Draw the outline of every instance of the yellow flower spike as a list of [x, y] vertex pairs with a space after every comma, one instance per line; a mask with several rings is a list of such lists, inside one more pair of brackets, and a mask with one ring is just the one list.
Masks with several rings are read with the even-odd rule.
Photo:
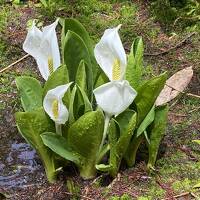
[[45, 111], [53, 121], [57, 124], [65, 124], [65, 123], [68, 119], [69, 114], [68, 111], [67, 107], [64, 104], [62, 100], [62, 99], [72, 83], [73, 82], [71, 82], [64, 85], [60, 85], [48, 91], [44, 98], [43, 102], [43, 106]]
[[58, 101], [59, 100], [55, 99], [52, 104], [52, 111], [55, 118], [56, 119], [57, 119], [59, 114], [58, 111]]
[[50, 56], [48, 56], [48, 66], [49, 74], [51, 75], [52, 74], [54, 70], [53, 63], [53, 58]]
[[112, 75], [112, 80], [120, 80], [121, 77], [120, 76], [121, 74], [120, 61], [119, 59], [115, 59], [113, 64]]
[[106, 75], [109, 79], [110, 81], [123, 80], [123, 79], [125, 75], [127, 63], [127, 59], [126, 54], [124, 49], [118, 32], [121, 25], [118, 25], [117, 27], [106, 29], [101, 39], [96, 45], [94, 50], [94, 54], [97, 62]]

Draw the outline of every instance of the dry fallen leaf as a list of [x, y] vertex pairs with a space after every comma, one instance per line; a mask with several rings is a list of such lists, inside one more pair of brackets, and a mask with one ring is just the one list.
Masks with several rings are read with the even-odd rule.
[[158, 106], [162, 105], [170, 101], [176, 97], [181, 92], [186, 88], [191, 80], [193, 75], [193, 71], [192, 67], [188, 67], [184, 69], [179, 71], [169, 78], [166, 82], [166, 84], [161, 92], [158, 97], [155, 104]]

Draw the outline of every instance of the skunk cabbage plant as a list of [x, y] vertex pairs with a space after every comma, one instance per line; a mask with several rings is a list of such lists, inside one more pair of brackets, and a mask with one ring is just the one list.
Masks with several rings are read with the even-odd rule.
[[79, 170], [81, 177], [85, 179], [95, 178], [97, 171], [106, 172], [115, 177], [118, 172], [122, 160], [125, 160], [129, 167], [134, 165], [138, 148], [145, 143], [148, 149], [149, 154], [149, 158], [147, 166], [148, 170], [154, 169], [160, 142], [164, 134], [166, 125], [168, 108], [167, 105], [162, 105], [156, 106], [155, 101], [163, 88], [167, 77], [166, 72], [147, 81], [143, 72], [143, 43], [140, 37], [134, 39], [129, 55], [126, 55], [118, 32], [121, 25], [116, 27], [107, 29], [104, 33], [98, 44], [95, 46], [88, 33], [82, 25], [76, 19], [60, 19], [59, 22], [62, 27], [61, 40], [61, 49], [59, 50], [57, 38], [55, 29], [58, 23], [58, 20], [52, 24], [43, 28], [41, 32], [34, 23], [28, 33], [26, 39], [23, 45], [23, 49], [35, 58], [37, 64], [40, 72], [45, 81], [40, 81], [32, 77], [26, 76], [16, 77], [16, 84], [20, 94], [22, 106], [25, 111], [16, 113], [16, 122], [18, 129], [21, 134], [30, 145], [35, 148], [43, 163], [49, 181], [52, 182], [56, 180], [56, 175], [64, 167], [73, 163]]

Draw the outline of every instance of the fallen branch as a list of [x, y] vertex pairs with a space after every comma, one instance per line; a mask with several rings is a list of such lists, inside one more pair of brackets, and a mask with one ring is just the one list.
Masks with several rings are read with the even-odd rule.
[[149, 53], [144, 53], [145, 56], [157, 56], [166, 54], [173, 50], [174, 50], [181, 46], [190, 38], [197, 33], [195, 32], [190, 33], [186, 38], [185, 38], [179, 42], [179, 43], [172, 47], [164, 51], [156, 53], [151, 53], [153, 54]]
[[20, 62], [29, 56], [31, 55], [27, 54], [26, 55], [19, 59], [13, 63], [6, 67], [1, 70], [0, 69], [0, 73], [1, 73], [7, 70], [13, 66]]

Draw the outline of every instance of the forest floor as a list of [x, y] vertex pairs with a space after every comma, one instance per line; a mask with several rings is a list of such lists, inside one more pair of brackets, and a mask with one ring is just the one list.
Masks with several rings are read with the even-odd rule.
[[[88, 199], [102, 200], [105, 199], [136, 199], [143, 200], [170, 199], [200, 199], [200, 189], [194, 187], [200, 180], [200, 147], [191, 140], [200, 139], [200, 102], [198, 98], [193, 97], [182, 94], [170, 104], [170, 110], [168, 118], [168, 127], [164, 138], [161, 145], [161, 150], [156, 165], [156, 171], [152, 174], [148, 174], [145, 169], [146, 165], [142, 158], [145, 158], [145, 152], [139, 151], [137, 157], [137, 163], [135, 167], [121, 171], [113, 182], [107, 175], [103, 175], [94, 180], [88, 181], [83, 181], [78, 175], [76, 169], [69, 169], [69, 173], [63, 175], [61, 174], [58, 182], [54, 184], [49, 184], [46, 179], [42, 165], [37, 155], [19, 134], [16, 128], [14, 117], [15, 112], [21, 110], [19, 97], [15, 83], [15, 77], [21, 75], [30, 75], [34, 77], [39, 77], [36, 64], [33, 58], [29, 57], [0, 74], [0, 199], [4, 196], [12, 200], [22, 200], [37, 199], [35, 200]], [[145, 73], [150, 76], [168, 70], [169, 76], [181, 69], [192, 66], [194, 71], [194, 75], [190, 84], [186, 92], [200, 95], [200, 35], [198, 31], [176, 48], [172, 49], [164, 54], [160, 53], [174, 46], [191, 34], [192, 30], [188, 29], [180, 31], [174, 30], [170, 32], [166, 32], [155, 19], [150, 12], [149, 4], [138, 1], [124, 1], [120, 3], [111, 3], [112, 1], [89, 0], [83, 1], [70, 3], [64, 7], [62, 11], [56, 11], [52, 14], [40, 7], [32, 1], [26, 4], [18, 5], [13, 5], [9, 3], [0, 5], [0, 70], [25, 55], [22, 49], [22, 45], [27, 33], [27, 24], [30, 24], [32, 19], [38, 19], [40, 26], [48, 24], [55, 20], [55, 16], [66, 17], [74, 17], [81, 21], [88, 31], [95, 42], [98, 41], [106, 28], [122, 23], [122, 27], [120, 33], [127, 52], [129, 52], [132, 41], [135, 36], [142, 36], [145, 46], [145, 54], [144, 61]]]

